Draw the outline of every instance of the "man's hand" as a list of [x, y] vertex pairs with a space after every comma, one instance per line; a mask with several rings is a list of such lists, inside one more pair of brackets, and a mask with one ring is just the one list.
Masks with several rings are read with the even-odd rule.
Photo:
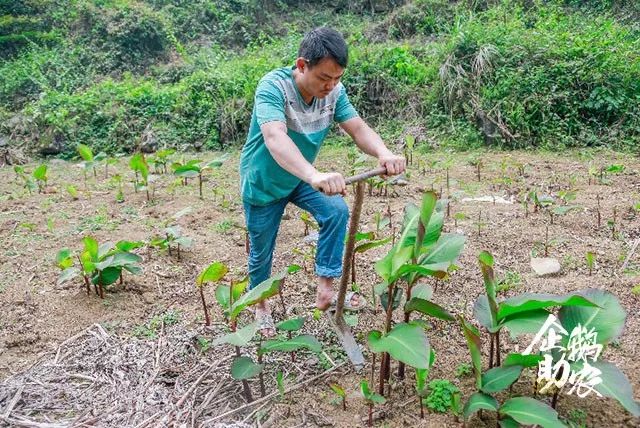
[[387, 175], [396, 175], [404, 172], [406, 167], [405, 160], [404, 156], [399, 156], [390, 152], [382, 155], [378, 157], [379, 166], [385, 167], [387, 171]]
[[335, 195], [337, 194], [346, 195], [346, 186], [344, 178], [341, 173], [322, 173], [318, 172], [311, 176], [309, 183], [314, 189], [319, 190], [328, 195]]

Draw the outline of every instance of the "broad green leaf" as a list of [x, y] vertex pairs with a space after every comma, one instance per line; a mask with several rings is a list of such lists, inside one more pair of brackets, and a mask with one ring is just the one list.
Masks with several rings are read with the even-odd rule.
[[184, 248], [191, 248], [193, 245], [193, 239], [189, 237], [182, 236], [175, 239], [174, 242], [177, 245], [179, 245]]
[[[498, 305], [496, 299], [496, 282], [493, 268], [494, 262], [493, 256], [488, 251], [484, 251], [479, 254], [479, 260], [486, 292], [486, 297], [487, 307], [484, 314], [482, 316], [483, 321], [481, 321], [485, 327], [495, 329], [498, 325]], [[490, 322], [488, 324], [485, 316], [488, 312], [490, 318]], [[479, 298], [475, 304], [482, 303]], [[476, 314], [476, 316], [480, 322], [480, 318], [477, 317], [481, 314]], [[488, 325], [492, 327], [487, 327]]]
[[275, 351], [292, 352], [301, 349], [307, 349], [315, 353], [321, 352], [322, 346], [318, 340], [318, 339], [311, 335], [300, 335], [288, 340], [273, 339], [263, 342], [259, 352], [264, 353]]
[[633, 390], [628, 378], [625, 375], [618, 367], [611, 363], [603, 361], [596, 361], [589, 364], [602, 371], [600, 377], [603, 381], [593, 388], [604, 396], [616, 399], [626, 410], [636, 417], [640, 416], [640, 403], [634, 400]]
[[108, 267], [103, 270], [99, 270], [94, 274], [92, 278], [92, 282], [97, 285], [98, 284], [105, 286], [111, 285], [117, 281], [120, 275], [121, 271], [121, 267]]
[[[375, 233], [373, 232], [357, 232], [355, 236], [355, 242], [358, 242], [364, 240], [374, 240], [375, 238]], [[346, 237], [345, 240], [346, 242]]]
[[174, 174], [180, 177], [185, 177], [190, 178], [199, 176], [201, 170], [199, 166], [195, 165], [185, 165], [175, 169]]
[[262, 370], [264, 366], [263, 364], [258, 364], [254, 363], [250, 357], [240, 356], [235, 358], [231, 366], [231, 375], [233, 379], [238, 380], [243, 380], [252, 378], [258, 375]]
[[531, 354], [525, 355], [517, 353], [509, 353], [505, 359], [502, 363], [502, 367], [513, 366], [521, 366], [525, 368], [533, 367], [537, 367], [539, 362], [544, 360], [544, 357], [541, 355], [537, 355]]
[[411, 277], [406, 282], [412, 282], [420, 278], [430, 276], [441, 279], [446, 277], [450, 263], [444, 261], [443, 263], [431, 264], [425, 266], [416, 264], [407, 263], [397, 269], [395, 277]]
[[481, 384], [482, 365], [481, 342], [480, 335], [477, 329], [469, 323], [460, 314], [459, 318], [468, 347], [470, 351], [474, 372], [476, 379], [476, 388], [480, 389], [482, 382]]
[[135, 171], [138, 171], [141, 175], [144, 183], [146, 183], [148, 178], [148, 172], [149, 174], [148, 166], [144, 157], [143, 153], [135, 153], [130, 160], [130, 168]]
[[498, 319], [499, 321], [512, 314], [555, 306], [588, 306], [593, 307], [598, 305], [583, 296], [572, 293], [561, 295], [557, 295], [542, 293], [523, 293], [523, 294], [510, 298], [500, 302], [498, 312]]
[[43, 164], [39, 166], [33, 171], [33, 177], [37, 180], [44, 181], [48, 180], [46, 175], [47, 171], [47, 167], [46, 164]]
[[72, 255], [71, 251], [67, 248], [62, 248], [64, 249], [59, 250], [56, 256], [56, 262], [60, 268], [64, 270], [65, 269], [71, 267], [73, 264], [73, 260], [71, 256]]
[[124, 265], [123, 268], [127, 271], [133, 274], [137, 275], [142, 273], [142, 268], [136, 265]]
[[87, 236], [83, 238], [84, 250], [85, 251], [89, 254], [92, 259], [97, 259], [98, 257], [98, 251], [99, 247], [97, 241], [93, 238], [89, 236]]
[[391, 237], [372, 241], [361, 244], [355, 247], [354, 250], [357, 253], [363, 253], [373, 248], [376, 248], [384, 245], [391, 241]]
[[532, 398], [526, 397], [515, 397], [505, 401], [499, 410], [499, 414], [509, 416], [519, 423], [526, 425], [539, 425], [544, 428], [549, 428], [564, 427], [565, 425], [558, 419], [558, 415], [556, 411], [546, 404]]
[[83, 144], [78, 144], [77, 149], [78, 152], [82, 159], [89, 162], [94, 160], [93, 159], [93, 153], [90, 147], [87, 146]]
[[144, 247], [145, 243], [142, 241], [130, 241], [122, 240], [116, 243], [116, 248], [120, 250], [125, 252], [129, 252], [134, 249]]
[[419, 222], [422, 226], [421, 230], [419, 225], [417, 229], [422, 231], [420, 233], [418, 230], [416, 237], [415, 248], [414, 250], [416, 255], [420, 255], [423, 244], [424, 235], [428, 226], [436, 205], [437, 199], [436, 193], [432, 191], [428, 191], [423, 193], [420, 210], [420, 217]]
[[203, 283], [210, 282], [217, 282], [224, 277], [228, 270], [227, 266], [223, 263], [217, 261], [212, 263], [197, 277], [196, 282], [200, 287]]
[[513, 366], [507, 366], [495, 367], [482, 374], [482, 378], [481, 380], [482, 384], [480, 390], [486, 393], [493, 393], [501, 391], [507, 388], [518, 379], [522, 371], [523, 367], [518, 365]]
[[366, 401], [371, 402], [375, 404], [383, 404], [387, 401], [385, 398], [376, 393], [371, 392], [367, 381], [362, 379], [360, 386], [361, 392]]
[[287, 331], [296, 331], [302, 328], [307, 317], [298, 317], [294, 318], [280, 322], [276, 326], [277, 329]]
[[258, 322], [254, 322], [239, 329], [235, 332], [233, 332], [215, 339], [211, 343], [212, 346], [216, 346], [223, 343], [230, 344], [236, 346], [243, 347], [248, 345], [258, 331]]
[[502, 428], [519, 428], [522, 426], [512, 418], [507, 416], [500, 419], [498, 421], [499, 427]]
[[215, 296], [216, 300], [221, 307], [226, 310], [229, 309], [230, 295], [230, 287], [225, 285], [217, 285], [215, 292]]
[[417, 311], [423, 314], [435, 317], [444, 320], [449, 321], [453, 321], [456, 319], [450, 313], [440, 306], [432, 302], [419, 298], [413, 297], [405, 304], [404, 311], [407, 312]]
[[280, 284], [287, 274], [287, 270], [286, 269], [272, 276], [244, 294], [240, 299], [233, 303], [229, 316], [232, 321], [237, 317], [239, 313], [247, 307], [273, 296], [278, 293]]
[[438, 265], [442, 263], [454, 263], [458, 257], [464, 246], [465, 238], [463, 235], [451, 234], [443, 234], [434, 246], [430, 247], [425, 256], [420, 258], [419, 263], [422, 266], [427, 268], [432, 265]]
[[435, 361], [435, 351], [431, 347], [430, 353], [429, 364], [429, 368], [425, 369], [415, 368], [416, 378], [416, 388], [417, 394], [421, 397], [425, 397], [428, 390], [427, 380], [431, 369]]
[[69, 267], [65, 269], [64, 269], [59, 276], [57, 282], [58, 285], [63, 283], [74, 278], [80, 274], [80, 272], [78, 268], [74, 267]]
[[120, 252], [113, 255], [113, 259], [111, 262], [111, 266], [121, 266], [138, 263], [142, 261], [142, 257], [136, 254], [127, 252]]
[[580, 293], [585, 299], [600, 307], [563, 307], [559, 312], [559, 319], [564, 328], [571, 334], [574, 328], [580, 325], [588, 331], [593, 328], [597, 335], [597, 342], [601, 344], [606, 344], [620, 335], [623, 329], [626, 317], [626, 313], [616, 296], [603, 290], [594, 289], [590, 289]]
[[384, 352], [388, 353], [395, 359], [415, 368], [424, 369], [429, 369], [430, 353], [430, 346], [426, 335], [422, 327], [414, 324], [399, 323], [387, 334], [383, 336], [381, 332], [375, 330], [370, 332], [367, 340], [372, 351], [378, 353]]
[[497, 332], [502, 327], [494, 321], [489, 304], [488, 296], [486, 294], [482, 295], [479, 295], [477, 299], [474, 304], [473, 312], [476, 320], [491, 333]]
[[500, 326], [508, 329], [511, 337], [515, 339], [518, 335], [525, 334], [535, 334], [540, 331], [547, 319], [549, 314], [549, 312], [543, 309], [535, 310], [517, 313], [509, 316], [500, 322]]
[[240, 297], [245, 291], [249, 283], [249, 279], [250, 278], [246, 277], [244, 279], [238, 282], [233, 283], [232, 285], [232, 289], [233, 301], [237, 301]]
[[346, 393], [344, 389], [339, 385], [335, 384], [330, 384], [330, 388], [339, 396], [343, 398], [346, 397]]
[[433, 288], [429, 284], [421, 283], [413, 286], [411, 290], [411, 298], [420, 298], [426, 300], [430, 300], [433, 294]]
[[498, 403], [492, 396], [485, 394], [481, 392], [477, 392], [473, 394], [465, 404], [463, 411], [464, 419], [467, 420], [477, 411], [483, 409], [493, 411], [497, 411], [498, 407]]
[[105, 257], [109, 256], [110, 251], [114, 248], [114, 244], [111, 242], [107, 242], [102, 244], [98, 247], [98, 254], [97, 254], [99, 259], [103, 259]]

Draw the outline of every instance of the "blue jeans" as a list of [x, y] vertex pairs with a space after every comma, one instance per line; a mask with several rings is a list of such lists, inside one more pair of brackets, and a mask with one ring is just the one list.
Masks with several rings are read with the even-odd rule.
[[270, 277], [274, 250], [280, 222], [286, 205], [291, 202], [302, 209], [311, 213], [320, 226], [315, 265], [315, 274], [324, 277], [340, 277], [342, 273], [342, 259], [347, 222], [349, 217], [348, 207], [342, 197], [337, 195], [328, 196], [314, 189], [307, 183], [301, 182], [288, 197], [276, 201], [265, 206], [257, 206], [244, 202], [245, 217], [250, 243], [250, 250], [248, 266], [251, 289]]

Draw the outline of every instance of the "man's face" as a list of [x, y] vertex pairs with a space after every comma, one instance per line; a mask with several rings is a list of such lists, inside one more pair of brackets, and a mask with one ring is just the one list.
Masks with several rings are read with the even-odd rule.
[[344, 72], [344, 68], [337, 64], [333, 59], [325, 58], [311, 68], [304, 58], [298, 58], [297, 65], [302, 72], [304, 89], [311, 95], [317, 98], [324, 98], [332, 91], [339, 82]]

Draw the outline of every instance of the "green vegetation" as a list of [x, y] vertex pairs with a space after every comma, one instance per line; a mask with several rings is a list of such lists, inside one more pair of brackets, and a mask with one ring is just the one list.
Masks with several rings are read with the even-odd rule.
[[[32, 1], [0, 3], [0, 75], [0, 133], [10, 136], [12, 144], [26, 143], [31, 149], [73, 157], [79, 144], [90, 146], [94, 152], [132, 152], [142, 147], [225, 148], [241, 142], [246, 134], [256, 84], [266, 71], [292, 63], [303, 31], [328, 22], [345, 33], [352, 56], [344, 81], [356, 108], [388, 138], [400, 137], [406, 125], [417, 125], [440, 144], [467, 148], [488, 144], [504, 147], [532, 147], [609, 146], [623, 149], [633, 147], [640, 134], [640, 72], [638, 27], [631, 24], [640, 11], [636, 1], [612, 0], [581, 2], [571, 0], [531, 1], [452, 2], [448, 0], [415, 0], [396, 6], [387, 5], [372, 15], [369, 2], [358, 0], [345, 9], [335, 2], [282, 2], [199, 0], [187, 4], [175, 1], [101, 1], [77, 0], [63, 3]], [[407, 158], [424, 141], [424, 137], [407, 140]]]

